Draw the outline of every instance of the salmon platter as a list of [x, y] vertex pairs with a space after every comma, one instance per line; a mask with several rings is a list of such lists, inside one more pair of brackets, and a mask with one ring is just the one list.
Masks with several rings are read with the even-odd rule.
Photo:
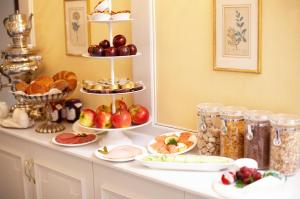
[[148, 149], [150, 153], [157, 154], [171, 154], [175, 155], [182, 154], [191, 150], [196, 146], [197, 142], [197, 138], [193, 133], [189, 132], [175, 132], [171, 133], [168, 133], [157, 136], [152, 140], [150, 142], [148, 145]]
[[81, 133], [62, 133], [58, 135], [54, 137], [53, 136], [52, 142], [57, 145], [64, 146], [81, 146], [89, 144], [96, 141], [97, 140], [97, 136], [95, 134]]

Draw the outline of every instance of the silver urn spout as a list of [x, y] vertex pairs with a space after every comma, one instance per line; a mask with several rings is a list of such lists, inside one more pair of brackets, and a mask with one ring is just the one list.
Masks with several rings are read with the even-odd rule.
[[9, 36], [12, 37], [13, 42], [12, 46], [15, 47], [26, 47], [27, 45], [27, 40], [30, 34], [32, 26], [32, 19], [33, 15], [31, 14], [27, 19], [26, 15], [22, 14], [20, 14], [17, 10], [16, 13], [11, 15], [10, 15], [3, 20], [3, 23], [6, 29]]

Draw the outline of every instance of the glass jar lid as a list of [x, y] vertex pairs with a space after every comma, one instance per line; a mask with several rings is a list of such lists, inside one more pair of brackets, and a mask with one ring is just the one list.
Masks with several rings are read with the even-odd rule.
[[277, 126], [294, 127], [300, 127], [300, 116], [295, 115], [283, 114], [274, 114], [270, 116], [270, 120], [272, 124]]
[[223, 106], [222, 104], [218, 103], [200, 103], [202, 104], [197, 105], [197, 109], [198, 113], [210, 113], [214, 114], [219, 113], [221, 109]]
[[259, 121], [264, 122], [269, 121], [270, 118], [269, 118], [272, 113], [273, 112], [262, 110], [250, 110], [245, 112], [245, 119], [253, 121], [261, 122]]
[[243, 118], [244, 117], [244, 113], [245, 113], [247, 109], [245, 107], [231, 106], [227, 106], [222, 108], [221, 113], [222, 116], [233, 117]]

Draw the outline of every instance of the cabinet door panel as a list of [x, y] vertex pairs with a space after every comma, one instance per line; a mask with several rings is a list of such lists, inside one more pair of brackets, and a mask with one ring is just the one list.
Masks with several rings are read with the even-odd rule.
[[82, 197], [82, 188], [81, 181], [77, 179], [72, 177], [53, 170], [39, 165], [35, 165], [35, 173], [37, 185], [37, 193], [38, 199], [40, 198], [45, 199], [62, 198], [75, 199], [81, 199]]
[[184, 199], [184, 192], [159, 184], [150, 181], [133, 175], [129, 174], [107, 167], [99, 165], [94, 165], [94, 172], [95, 194], [95, 199], [164, 199], [168, 198], [173, 199]]
[[94, 194], [93, 173], [92, 162], [79, 158], [60, 152], [47, 148], [33, 145], [32, 150], [34, 162], [34, 172], [36, 183], [36, 191], [37, 199], [81, 199], [94, 199]]
[[0, 150], [0, 174], [1, 178], [0, 183], [0, 196], [7, 199], [20, 199], [25, 198], [25, 194], [23, 182], [22, 160], [19, 156]]

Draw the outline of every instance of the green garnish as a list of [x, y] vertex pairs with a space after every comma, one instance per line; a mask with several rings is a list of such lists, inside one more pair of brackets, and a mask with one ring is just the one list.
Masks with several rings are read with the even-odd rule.
[[245, 185], [242, 180], [237, 180], [236, 183], [235, 187], [236, 186], [238, 188], [244, 188]]
[[263, 176], [263, 177], [272, 176], [277, 178], [281, 180], [282, 179], [282, 175], [281, 177], [280, 173], [273, 171], [268, 171], [264, 173]]
[[170, 139], [167, 144], [168, 145], [176, 145], [176, 147], [178, 142], [174, 139]]
[[108, 150], [106, 146], [105, 147], [104, 145], [103, 150], [100, 149], [97, 151], [103, 154], [108, 154]]

